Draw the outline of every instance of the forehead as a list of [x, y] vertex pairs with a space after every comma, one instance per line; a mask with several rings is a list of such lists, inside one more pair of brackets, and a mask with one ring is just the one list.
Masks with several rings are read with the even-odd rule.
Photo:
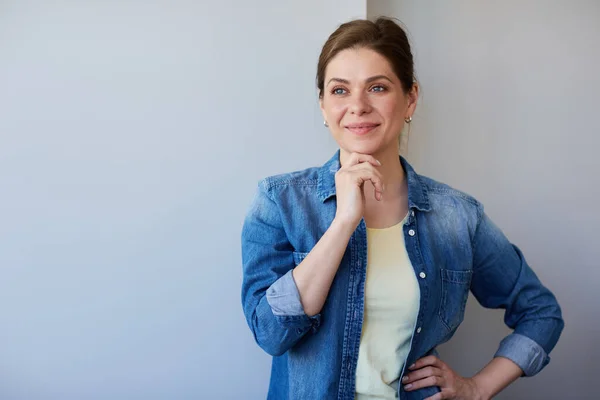
[[363, 80], [375, 75], [384, 75], [393, 80], [395, 77], [392, 67], [385, 57], [373, 50], [365, 48], [347, 49], [340, 52], [331, 60], [327, 66], [325, 76], [326, 82], [333, 77], [345, 79], [352, 81], [355, 80]]

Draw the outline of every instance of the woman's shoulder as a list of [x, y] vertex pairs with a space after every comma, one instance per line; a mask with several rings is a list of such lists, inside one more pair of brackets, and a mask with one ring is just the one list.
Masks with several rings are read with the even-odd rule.
[[456, 208], [458, 207], [478, 215], [483, 211], [483, 204], [471, 194], [450, 185], [426, 176], [418, 175], [427, 193], [432, 207], [439, 209]]
[[427, 194], [428, 203], [431, 212], [423, 213], [424, 218], [428, 219], [432, 226], [437, 226], [438, 232], [441, 230], [447, 235], [463, 233], [469, 233], [471, 239], [481, 220], [484, 210], [483, 204], [473, 196], [450, 185], [425, 176], [419, 176], [423, 186], [424, 190]]
[[318, 175], [319, 167], [309, 167], [309, 168], [271, 175], [265, 177], [260, 180], [259, 185], [268, 192], [278, 188], [285, 187], [318, 186]]

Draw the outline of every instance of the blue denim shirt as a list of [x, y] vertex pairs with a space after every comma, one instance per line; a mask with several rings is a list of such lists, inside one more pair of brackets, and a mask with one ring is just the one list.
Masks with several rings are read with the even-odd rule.
[[[311, 317], [305, 315], [291, 271], [311, 250], [331, 224], [336, 212], [335, 173], [340, 169], [339, 150], [324, 166], [266, 178], [261, 182], [242, 227], [242, 257], [243, 267], [242, 302], [246, 319], [258, 345], [273, 357], [268, 399], [354, 399], [356, 369], [362, 328], [367, 254], [366, 226], [362, 219], [350, 240], [321, 313]], [[462, 322], [469, 290], [483, 307], [505, 309], [504, 322], [515, 331], [502, 340], [495, 355], [508, 358], [520, 366], [526, 376], [537, 374], [549, 361], [548, 355], [557, 342], [564, 325], [560, 308], [553, 294], [538, 280], [519, 249], [510, 242], [484, 212], [481, 204], [473, 198], [448, 186], [417, 174], [404, 158], [399, 157], [407, 177], [409, 217], [404, 227], [405, 244], [420, 287], [420, 306], [409, 353], [405, 366], [426, 355], [435, 354], [436, 346], [449, 340]], [[409, 400], [420, 400], [439, 392], [438, 386], [405, 393], [400, 385], [398, 398]]]

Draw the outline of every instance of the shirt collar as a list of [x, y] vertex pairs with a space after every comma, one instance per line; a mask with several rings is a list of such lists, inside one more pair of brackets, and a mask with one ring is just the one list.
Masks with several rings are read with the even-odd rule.
[[[399, 156], [408, 184], [408, 201], [410, 210], [414, 208], [421, 211], [431, 211], [427, 187], [421, 178], [407, 161], [401, 156]], [[336, 195], [335, 184], [335, 174], [342, 167], [339, 160], [340, 150], [337, 150], [333, 157], [320, 168], [318, 172], [318, 195], [321, 201], [323, 202]]]

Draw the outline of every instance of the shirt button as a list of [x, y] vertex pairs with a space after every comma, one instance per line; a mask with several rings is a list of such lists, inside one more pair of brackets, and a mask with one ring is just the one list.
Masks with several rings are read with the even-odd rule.
[[423, 328], [419, 327], [417, 329], [417, 333], [420, 333], [422, 329]]
[[419, 277], [423, 279], [426, 278], [426, 274], [423, 272], [422, 271], [419, 275]]
[[411, 210], [411, 216], [414, 216], [415, 215], [414, 210]]
[[415, 231], [412, 229], [410, 229], [409, 232], [408, 232], [411, 237], [415, 235]]

